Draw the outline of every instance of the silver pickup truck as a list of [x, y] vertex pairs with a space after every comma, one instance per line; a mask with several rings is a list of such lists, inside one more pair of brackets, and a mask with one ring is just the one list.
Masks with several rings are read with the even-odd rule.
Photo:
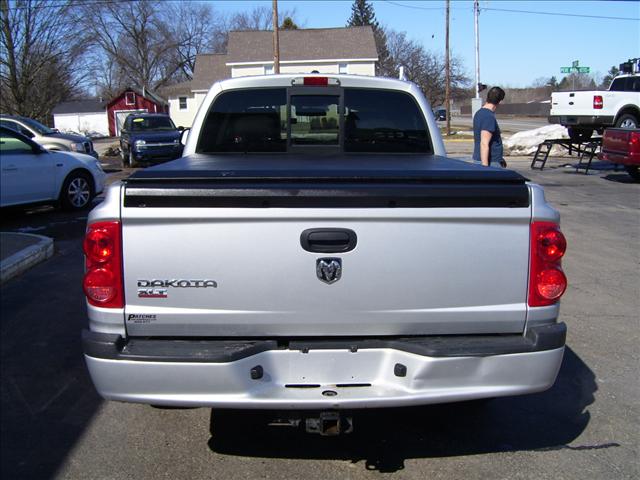
[[543, 190], [515, 172], [448, 159], [428, 102], [414, 84], [397, 80], [346, 75], [273, 75], [226, 80], [212, 86], [190, 130], [183, 158], [136, 173], [110, 188], [105, 201], [90, 213], [85, 241], [86, 271], [83, 284], [88, 303], [89, 328], [83, 332], [84, 356], [97, 391], [106, 399], [162, 405], [319, 412], [318, 418], [307, 418], [306, 430], [332, 433], [350, 428], [343, 412], [361, 408], [418, 405], [540, 392], [553, 385], [562, 360], [567, 327], [556, 320], [567, 281], [560, 265], [566, 247], [557, 212], [545, 202]]

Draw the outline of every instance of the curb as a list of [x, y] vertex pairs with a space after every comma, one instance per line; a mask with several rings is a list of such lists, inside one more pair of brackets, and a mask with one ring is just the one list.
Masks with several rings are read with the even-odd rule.
[[4, 283], [10, 279], [22, 273], [37, 264], [51, 257], [54, 251], [53, 243], [53, 239], [44, 236], [31, 234], [19, 234], [39, 239], [38, 243], [25, 248], [1, 261], [0, 264], [0, 283]]

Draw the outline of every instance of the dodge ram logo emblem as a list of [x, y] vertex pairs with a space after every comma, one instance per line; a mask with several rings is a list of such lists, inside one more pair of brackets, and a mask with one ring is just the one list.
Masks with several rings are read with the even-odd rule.
[[342, 268], [341, 259], [337, 258], [321, 258], [317, 260], [316, 269], [317, 277], [322, 281], [328, 284], [336, 283], [341, 278]]

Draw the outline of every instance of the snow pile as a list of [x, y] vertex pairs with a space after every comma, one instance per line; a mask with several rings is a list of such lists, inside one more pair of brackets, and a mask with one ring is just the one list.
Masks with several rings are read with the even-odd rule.
[[[542, 127], [536, 129], [518, 132], [507, 138], [503, 141], [504, 155], [532, 155], [536, 152], [538, 145], [548, 139], [569, 138], [566, 128], [557, 124], [553, 124]], [[554, 146], [551, 151], [550, 155], [560, 155], [566, 151], [561, 147]]]
[[62, 133], [76, 135], [85, 136], [91, 139], [98, 138], [105, 138], [104, 134], [97, 131], [94, 131], [86, 129], [78, 131], [77, 131], [70, 129], [60, 129], [59, 131]]

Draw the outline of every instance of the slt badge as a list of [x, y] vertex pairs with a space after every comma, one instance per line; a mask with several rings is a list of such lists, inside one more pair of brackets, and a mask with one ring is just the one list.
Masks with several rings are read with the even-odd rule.
[[318, 279], [328, 284], [332, 284], [340, 280], [342, 271], [342, 262], [340, 258], [319, 258], [316, 263], [316, 271]]

